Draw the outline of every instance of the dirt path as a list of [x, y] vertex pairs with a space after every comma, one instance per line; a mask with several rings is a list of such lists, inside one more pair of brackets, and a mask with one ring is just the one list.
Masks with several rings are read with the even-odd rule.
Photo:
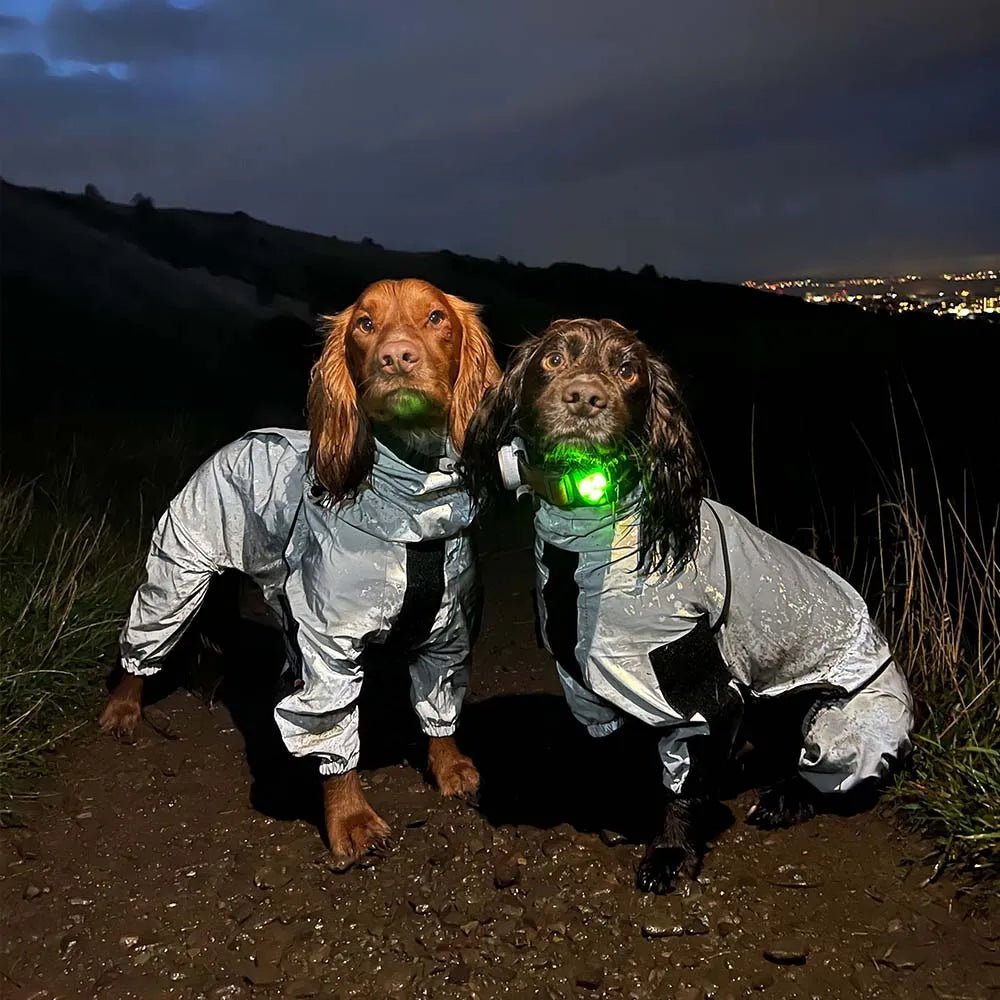
[[465, 729], [465, 742], [483, 768], [482, 810], [442, 801], [420, 776], [420, 741], [413, 736], [405, 704], [395, 716], [380, 703], [366, 713], [364, 776], [374, 805], [398, 833], [398, 849], [388, 857], [338, 876], [327, 870], [315, 820], [316, 784], [277, 752], [267, 725], [266, 697], [234, 697], [211, 711], [196, 697], [178, 690], [159, 703], [134, 747], [89, 735], [52, 758], [51, 774], [21, 811], [24, 827], [0, 832], [0, 992], [5, 1000], [70, 998], [489, 997], [871, 997], [993, 998], [1000, 996], [1000, 913], [970, 918], [945, 880], [924, 887], [927, 848], [875, 811], [851, 817], [824, 816], [790, 831], [766, 834], [742, 823], [750, 795], [728, 801], [736, 820], [718, 838], [699, 882], [673, 897], [641, 897], [632, 886], [639, 847], [616, 839], [648, 826], [649, 761], [633, 761], [623, 778], [570, 721], [545, 654], [535, 648], [527, 553], [519, 549], [487, 556], [488, 611]]

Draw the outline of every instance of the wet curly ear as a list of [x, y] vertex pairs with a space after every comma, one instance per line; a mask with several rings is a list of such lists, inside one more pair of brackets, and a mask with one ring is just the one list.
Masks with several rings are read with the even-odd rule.
[[337, 314], [321, 317], [326, 336], [322, 353], [312, 370], [307, 400], [308, 426], [310, 433], [309, 464], [315, 476], [314, 495], [325, 504], [333, 504], [356, 495], [359, 488], [369, 477], [374, 463], [375, 447], [368, 418], [359, 407], [357, 389], [348, 367], [346, 352], [346, 340], [353, 312], [353, 306]]
[[647, 361], [649, 377], [649, 397], [645, 421], [645, 438], [642, 461], [643, 494], [641, 516], [640, 561], [654, 568], [679, 568], [693, 558], [699, 542], [701, 502], [706, 493], [706, 484], [702, 465], [688, 422], [685, 408], [676, 383], [668, 366], [658, 358], [650, 356]]
[[487, 390], [472, 417], [467, 430], [459, 468], [467, 487], [475, 502], [484, 508], [495, 502], [504, 491], [499, 474], [497, 451], [518, 433], [517, 424], [522, 405], [521, 394], [525, 374], [540, 342], [540, 338], [533, 338], [518, 346], [511, 355], [505, 370], [498, 384]]
[[452, 393], [449, 421], [450, 436], [457, 450], [462, 450], [470, 421], [485, 392], [500, 381], [501, 371], [495, 359], [487, 332], [479, 316], [479, 306], [447, 293], [444, 299], [457, 318], [462, 330], [458, 372]]

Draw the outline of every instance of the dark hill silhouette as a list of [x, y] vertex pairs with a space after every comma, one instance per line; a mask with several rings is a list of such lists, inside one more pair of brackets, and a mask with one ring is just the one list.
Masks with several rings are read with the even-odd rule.
[[157, 208], [147, 198], [126, 206], [105, 201], [95, 190], [75, 196], [2, 183], [1, 198], [5, 437], [14, 465], [31, 462], [28, 431], [45, 424], [48, 444], [69, 430], [84, 435], [99, 426], [154, 423], [179, 414], [210, 426], [219, 441], [254, 424], [301, 422], [305, 380], [318, 341], [312, 316], [346, 306], [372, 279], [415, 275], [482, 304], [499, 353], [560, 315], [611, 316], [637, 329], [679, 370], [722, 497], [751, 512], [751, 439], [754, 443], [762, 522], [784, 509], [794, 514], [796, 528], [821, 495], [868, 502], [874, 497], [872, 469], [857, 434], [886, 462], [896, 453], [888, 393], [895, 395], [906, 448], [923, 445], [907, 394], [915, 392], [944, 475], [968, 465], [977, 471], [981, 499], [995, 503], [993, 466], [976, 439], [993, 425], [988, 347], [996, 332], [977, 323], [873, 316], [849, 306], [822, 307], [737, 286], [659, 277], [651, 266], [637, 274], [559, 262], [543, 269], [440, 252], [406, 253], [270, 225], [246, 215]]

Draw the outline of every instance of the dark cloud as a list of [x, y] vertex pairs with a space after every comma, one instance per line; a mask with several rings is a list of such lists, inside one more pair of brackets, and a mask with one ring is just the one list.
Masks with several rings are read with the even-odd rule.
[[220, 43], [215, 27], [215, 18], [203, 8], [184, 9], [171, 6], [166, 0], [138, 0], [89, 10], [72, 0], [58, 0], [45, 19], [44, 32], [51, 56], [98, 64], [118, 62], [142, 62], [176, 56], [183, 57], [209, 53], [212, 46]]
[[127, 81], [91, 74], [55, 79], [42, 73], [37, 59], [6, 63], [18, 99], [5, 105], [6, 170], [13, 180], [73, 188], [93, 180], [110, 197], [148, 190], [160, 202], [249, 212], [285, 224], [408, 248], [440, 247], [542, 263], [561, 258], [635, 268], [648, 261], [671, 274], [733, 278], [782, 272], [902, 265], [922, 258], [996, 252], [1000, 203], [989, 178], [1000, 173], [1000, 144], [993, 120], [1000, 97], [1000, 8], [991, 0], [957, 0], [946, 7], [889, 0], [815, 5], [779, 0], [758, 4], [712, 0], [693, 5], [516, 0], [503, 6], [451, 2], [291, 5], [273, 0], [216, 0], [187, 11], [158, 0], [128, 0], [94, 10], [58, 1], [40, 29], [50, 57], [93, 65], [127, 63]]
[[17, 52], [13, 53], [0, 53], [0, 79], [9, 82], [27, 81], [45, 76], [47, 67], [44, 59], [36, 54], [28, 52]]
[[22, 17], [0, 13], [0, 36], [21, 31], [29, 27], [30, 23], [28, 20]]

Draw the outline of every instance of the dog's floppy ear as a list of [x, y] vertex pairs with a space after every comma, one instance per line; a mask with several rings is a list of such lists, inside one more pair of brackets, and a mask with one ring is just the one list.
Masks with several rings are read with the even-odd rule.
[[483, 398], [485, 392], [500, 381], [501, 371], [495, 359], [488, 334], [479, 316], [479, 306], [447, 293], [445, 298], [449, 307], [457, 318], [462, 329], [461, 344], [457, 376], [453, 389], [449, 420], [449, 432], [456, 448], [461, 452], [464, 445], [468, 426], [477, 407]]
[[314, 496], [328, 505], [354, 496], [371, 472], [375, 454], [374, 441], [367, 417], [359, 407], [357, 389], [348, 367], [346, 351], [346, 341], [354, 306], [336, 314], [321, 317], [326, 336], [322, 353], [312, 370], [307, 400], [308, 424], [310, 434], [309, 465], [315, 474]]
[[521, 405], [521, 390], [526, 372], [540, 342], [539, 338], [530, 338], [513, 351], [499, 383], [488, 389], [476, 409], [468, 426], [460, 467], [468, 489], [477, 503], [485, 507], [502, 493], [497, 456], [498, 447], [509, 443], [518, 430], [517, 426]]
[[702, 466], [688, 422], [684, 405], [670, 369], [658, 358], [651, 356], [646, 360], [649, 378], [649, 397], [645, 423], [645, 447], [642, 464], [643, 494], [641, 522], [640, 560], [654, 568], [682, 566], [694, 556], [700, 537], [701, 503], [706, 491]]

